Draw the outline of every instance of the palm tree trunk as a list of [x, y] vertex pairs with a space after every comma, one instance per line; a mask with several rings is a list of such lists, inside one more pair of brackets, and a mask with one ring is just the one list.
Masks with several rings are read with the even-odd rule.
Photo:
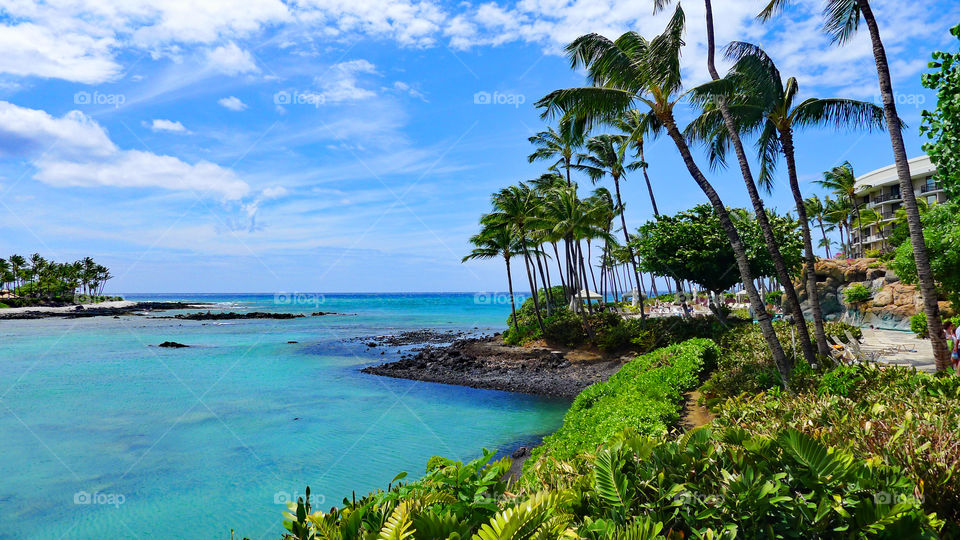
[[725, 206], [713, 187], [696, 164], [686, 141], [676, 125], [671, 113], [664, 113], [660, 119], [677, 147], [689, 172], [711, 203], [731, 244], [748, 297], [757, 317], [758, 324], [770, 350], [781, 377], [784, 387], [789, 390], [790, 375], [793, 367], [785, 353], [774, 329], [771, 318], [767, 312], [761, 298], [754, 285], [745, 248]]
[[512, 280], [510, 260], [510, 255], [506, 253], [505, 257], [506, 268], [508, 279], [508, 285], [511, 305], [511, 309], [514, 325], [514, 332], [519, 336], [518, 322], [517, 318], [513, 285]]
[[589, 269], [591, 279], [595, 292], [597, 288], [597, 284], [593, 269], [592, 262], [591, 243], [588, 238], [586, 242], [587, 246], [587, 266]]
[[918, 279], [921, 288], [930, 337], [938, 371], [946, 371], [951, 365], [942, 326], [935, 283], [931, 272], [929, 259], [922, 232], [922, 225], [912, 183], [911, 176], [895, 102], [886, 54], [880, 36], [878, 26], [868, 0], [857, 0], [862, 15], [870, 33], [888, 130], [891, 139], [911, 241], [913, 247]]
[[566, 283], [564, 276], [562, 267], [560, 261], [559, 251], [556, 242], [551, 242], [551, 244], [555, 253], [558, 269], [560, 276], [562, 287], [566, 293], [567, 290]]
[[[581, 242], [577, 240], [577, 249], [578, 255], [577, 259], [579, 266], [579, 271], [582, 277], [582, 281], [585, 285], [584, 289], [586, 289], [587, 279], [587, 272], [586, 272]], [[589, 296], [589, 290], [586, 298], [587, 308], [590, 314], [593, 315], [593, 308]], [[580, 301], [583, 302], [583, 288], [578, 291], [580, 295]]]
[[817, 216], [818, 223], [823, 239], [825, 252], [828, 259], [831, 258], [830, 245], [827, 239], [824, 228], [822, 218], [821, 216]]
[[643, 302], [644, 298], [638, 269], [630, 241], [629, 235], [625, 219], [619, 184], [619, 177], [613, 176], [616, 198], [620, 216], [621, 223], [625, 240], [625, 246], [628, 252], [631, 266], [632, 266], [637, 287], [637, 294], [639, 298], [639, 305], [642, 320], [646, 318]]
[[[792, 134], [789, 130], [783, 130], [781, 134], [782, 149], [786, 160], [791, 191], [794, 199], [801, 228], [805, 254], [805, 261], [806, 287], [814, 325], [814, 333], [818, 351], [822, 355], [829, 355], [830, 348], [827, 342], [823, 321], [822, 309], [820, 304], [815, 271], [815, 260], [808, 217], [799, 185], [795, 160], [795, 151]], [[805, 327], [805, 321], [800, 318], [799, 323]]]
[[676, 283], [678, 293], [678, 297], [681, 303], [682, 313], [681, 317], [685, 319], [690, 318], [686, 296], [683, 291], [681, 282], [677, 278]]
[[542, 334], [545, 333], [545, 328], [543, 322], [539, 304], [537, 288], [535, 282], [535, 270], [531, 271], [531, 264], [528, 250], [526, 246], [525, 232], [522, 228], [519, 232], [521, 240], [521, 248], [523, 251], [524, 259], [529, 285], [531, 289], [532, 298], [534, 303], [535, 313], [539, 328]]
[[650, 180], [647, 172], [647, 168], [644, 153], [644, 144], [642, 138], [637, 141], [638, 152], [640, 160], [643, 164], [642, 171], [643, 169], [643, 174], [651, 202], [653, 211], [655, 217], [659, 216], [658, 208]]
[[860, 258], [864, 256], [865, 252], [863, 244], [863, 239], [864, 237], [859, 205], [856, 201], [855, 197], [851, 195], [851, 200], [855, 211], [857, 222], [858, 234], [859, 254]]
[[[744, 181], [767, 246], [779, 278], [794, 310], [795, 321], [805, 359], [811, 366], [817, 362], [816, 353], [813, 347], [800, 305], [799, 299], [791, 280], [790, 275], [775, 238], [762, 201], [756, 187], [745, 151], [737, 129], [725, 100], [719, 98], [718, 104], [728, 132], [739, 162]], [[711, 0], [705, 0], [707, 30], [708, 68], [714, 81], [720, 78], [715, 66], [714, 53], [715, 48]]]
[[534, 255], [536, 262], [536, 264], [539, 270], [541, 278], [541, 282], [544, 286], [545, 294], [545, 299], [547, 300], [546, 311], [548, 316], [551, 315], [551, 303], [549, 287], [541, 260], [539, 250], [537, 250]]

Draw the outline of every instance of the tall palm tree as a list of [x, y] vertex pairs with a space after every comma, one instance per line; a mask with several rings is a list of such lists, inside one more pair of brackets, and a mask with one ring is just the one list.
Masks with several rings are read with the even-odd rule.
[[[826, 233], [828, 229], [824, 224], [826, 211], [825, 203], [815, 194], [807, 198], [804, 202], [806, 214], [811, 218], [816, 219], [818, 226], [821, 230], [822, 238], [820, 246], [825, 248], [825, 253], [827, 258], [831, 258], [830, 243], [827, 237]], [[829, 196], [826, 196], [827, 204], [829, 204]]]
[[[815, 353], [800, 305], [798, 296], [792, 282], [791, 273], [781, 253], [754, 178], [744, 146], [740, 137], [736, 120], [730, 109], [731, 104], [722, 96], [717, 96], [713, 103], [720, 114], [730, 144], [734, 150], [744, 182], [768, 251], [787, 299], [787, 303], [793, 311], [796, 321], [796, 330], [800, 337], [801, 348], [807, 362], [813, 365], [817, 361]], [[715, 64], [715, 39], [713, 13], [711, 0], [704, 0], [707, 40], [707, 68], [713, 81], [719, 80], [720, 76]], [[828, 352], [825, 337], [818, 331], [817, 343], [822, 353]], [[654, 13], [669, 5], [672, 0], [654, 0]]]
[[[928, 325], [938, 371], [945, 371], [951, 367], [946, 341], [942, 329], [942, 324], [938, 302], [938, 293], [931, 269], [929, 257], [924, 240], [921, 220], [902, 132], [902, 124], [898, 115], [888, 61], [878, 24], [869, 0], [826, 0], [823, 12], [825, 20], [824, 29], [836, 44], [843, 45], [858, 31], [861, 18], [866, 25], [870, 36], [884, 112], [893, 151], [914, 257]], [[771, 0], [759, 16], [767, 20], [781, 10], [791, 0]]]
[[[816, 340], [820, 354], [828, 354], [830, 350], [825, 333], [814, 271], [815, 259], [809, 224], [803, 197], [800, 190], [795, 158], [794, 129], [830, 125], [852, 129], [872, 130], [884, 126], [883, 109], [873, 104], [862, 101], [836, 98], [832, 99], [808, 98], [796, 104], [800, 84], [792, 77], [784, 81], [774, 61], [758, 46], [743, 42], [732, 42], [726, 49], [726, 56], [735, 61], [726, 77], [701, 87], [696, 91], [704, 97], [719, 98], [730, 105], [728, 112], [734, 118], [737, 128], [744, 132], [759, 132], [758, 146], [762, 169], [757, 181], [769, 191], [773, 181], [773, 173], [780, 153], [785, 157], [789, 183], [800, 223], [805, 255], [806, 285], [814, 322]], [[691, 129], [703, 138], [714, 132], [721, 141], [714, 144], [715, 150], [727, 145], [722, 141], [728, 134], [719, 110], [711, 106], [691, 125]]]
[[640, 162], [628, 162], [625, 153], [631, 141], [626, 135], [610, 134], [603, 134], [590, 138], [585, 145], [589, 153], [583, 153], [578, 155], [575, 168], [585, 172], [595, 183], [609, 175], [613, 182], [616, 206], [618, 210], [624, 237], [634, 275], [636, 289], [640, 298], [641, 317], [645, 318], [645, 313], [642, 300], [643, 296], [643, 287], [639, 272], [630, 242], [629, 233], [626, 223], [620, 188], [620, 183], [628, 170], [635, 170], [641, 167]]
[[[831, 190], [850, 207], [853, 213], [851, 221], [855, 223], [861, 222], [861, 211], [858, 196], [859, 191], [856, 186], [855, 175], [852, 166], [848, 160], [842, 164], [823, 173], [823, 179], [814, 181], [823, 187]], [[863, 256], [864, 251], [863, 242], [863, 229], [858, 224], [858, 233], [859, 255]]]
[[549, 126], [547, 131], [540, 132], [528, 139], [532, 144], [537, 145], [537, 149], [527, 157], [530, 163], [543, 160], [554, 160], [550, 168], [554, 170], [561, 168], [565, 170], [567, 186], [573, 185], [571, 178], [571, 169], [573, 165], [573, 158], [576, 151], [583, 145], [585, 134], [585, 123], [567, 118], [563, 118], [558, 125], [558, 131]]
[[462, 262], [475, 259], [489, 259], [499, 257], [504, 259], [508, 281], [510, 300], [515, 332], [519, 332], [515, 303], [515, 298], [512, 280], [511, 266], [510, 261], [521, 249], [517, 238], [510, 234], [510, 229], [505, 226], [488, 226], [483, 227], [480, 233], [472, 237], [470, 241], [475, 247], [468, 256], [463, 257]]
[[651, 202], [653, 212], [655, 217], [660, 215], [647, 170], [649, 166], [645, 158], [644, 145], [647, 135], [658, 135], [659, 123], [653, 121], [653, 116], [648, 112], [633, 109], [626, 112], [617, 123], [617, 127], [626, 135], [628, 144], [632, 144], [636, 150], [636, 156], [639, 160], [639, 167], [642, 171]]
[[595, 118], [608, 123], [639, 104], [653, 113], [655, 120], [672, 139], [693, 179], [705, 194], [716, 211], [733, 249], [744, 286], [757, 317], [759, 325], [780, 373], [784, 385], [788, 386], [792, 366], [782, 347], [754, 283], [744, 245], [721, 198], [694, 160], [688, 143], [677, 124], [674, 112], [675, 105], [687, 96], [681, 90], [680, 50], [683, 46], [684, 14], [678, 6], [663, 33], [649, 41], [633, 31], [613, 41], [595, 33], [582, 36], [567, 47], [574, 68], [585, 66], [593, 86], [556, 90], [540, 100], [537, 105], [545, 108], [544, 116], [558, 113], [571, 114], [578, 118]]
[[538, 325], [542, 333], [545, 333], [538, 296], [538, 289], [535, 282], [535, 270], [532, 266], [527, 236], [530, 230], [536, 227], [540, 203], [535, 191], [521, 182], [519, 186], [513, 185], [503, 189], [492, 196], [493, 211], [482, 218], [482, 225], [504, 226], [512, 229], [511, 233], [516, 235], [519, 240], [521, 251], [523, 255]]

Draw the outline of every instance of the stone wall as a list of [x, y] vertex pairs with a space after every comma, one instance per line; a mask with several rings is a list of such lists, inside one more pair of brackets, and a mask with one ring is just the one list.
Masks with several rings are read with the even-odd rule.
[[[897, 275], [873, 258], [851, 259], [853, 260], [819, 259], [815, 265], [818, 293], [824, 318], [830, 320], [845, 318], [851, 322], [882, 328], [909, 330], [909, 318], [923, 309], [921, 296], [916, 286], [902, 283]], [[857, 282], [871, 289], [873, 293], [872, 299], [859, 305], [846, 304], [843, 291]], [[811, 314], [806, 287], [797, 282], [796, 286], [804, 314], [809, 318]], [[949, 302], [941, 301], [940, 306], [945, 313], [952, 314]]]

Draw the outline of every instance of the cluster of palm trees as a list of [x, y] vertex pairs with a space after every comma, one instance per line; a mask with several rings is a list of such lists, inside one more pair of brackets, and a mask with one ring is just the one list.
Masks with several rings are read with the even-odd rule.
[[0, 290], [9, 290], [16, 296], [35, 299], [42, 298], [48, 299], [70, 297], [78, 294], [88, 296], [100, 296], [107, 281], [113, 277], [106, 266], [98, 264], [90, 257], [70, 263], [60, 263], [46, 259], [36, 252], [28, 258], [18, 255], [12, 255], [6, 259], [0, 258]]
[[[712, 0], [705, 0], [709, 82], [691, 89], [683, 89], [680, 62], [686, 18], [679, 2], [662, 34], [650, 39], [629, 31], [613, 41], [596, 33], [579, 37], [566, 48], [573, 68], [586, 70], [589, 86], [556, 90], [537, 102], [545, 118], [559, 118], [559, 129], [540, 133], [534, 142], [546, 143], [530, 159], [556, 159], [553, 170], [566, 172], [567, 189], [573, 189], [570, 170], [584, 170], [593, 180], [609, 176], [614, 185], [613, 213], [620, 216], [634, 284], [642, 290], [623, 215], [618, 183], [627, 171], [647, 168], [643, 159], [627, 164], [628, 147], [642, 152], [643, 136], [666, 135], [674, 143], [690, 175], [716, 211], [733, 250], [744, 287], [763, 334], [785, 384], [793, 368], [778, 339], [751, 274], [746, 248], [720, 195], [696, 161], [691, 146], [701, 142], [707, 149], [712, 165], [724, 165], [727, 153], [733, 150], [766, 245], [785, 293], [785, 304], [799, 322], [804, 319], [791, 278], [796, 269], [788, 268], [775, 240], [759, 190], [772, 186], [778, 159], [783, 158], [804, 241], [806, 284], [814, 325], [814, 340], [803, 323], [796, 326], [805, 359], [811, 364], [828, 351], [813, 268], [815, 260], [810, 220], [816, 218], [822, 237], [826, 237], [824, 223], [843, 223], [849, 239], [849, 226], [866, 224], [852, 192], [839, 202], [825, 201], [822, 212], [800, 194], [793, 133], [798, 129], [819, 126], [867, 130], [888, 128], [904, 196], [904, 211], [914, 249], [927, 318], [936, 322], [929, 328], [939, 369], [949, 366], [942, 334], [937, 300], [915, 200], [885, 53], [869, 0], [825, 0], [824, 29], [838, 45], [845, 43], [864, 21], [871, 37], [884, 107], [856, 100], [808, 98], [798, 103], [799, 83], [794, 77], [784, 80], [772, 58], [756, 45], [735, 41], [724, 50], [734, 66], [722, 78], [716, 67]], [[494, 212], [484, 218], [484, 231], [475, 239], [479, 242], [496, 233], [515, 239], [528, 267], [531, 290], [536, 290], [534, 266], [540, 261], [536, 231], [539, 191], [520, 185], [494, 195]], [[576, 284], [585, 282], [586, 271], [577, 271], [580, 238], [570, 234], [550, 237], [567, 243], [566, 261], [572, 261], [566, 278]], [[527, 193], [529, 214], [506, 219], [501, 200], [508, 193]], [[586, 128], [616, 126], [624, 135], [596, 135], [585, 142], [591, 158], [580, 158], [574, 150]], [[686, 127], [679, 126], [675, 110], [688, 101], [700, 115]], [[754, 176], [743, 138], [756, 138], [759, 175]], [[771, 0], [759, 15], [765, 20], [775, 16], [789, 1]], [[833, 169], [824, 179], [824, 185], [838, 191], [830, 182], [840, 181], [833, 176], [853, 174], [849, 166]], [[831, 206], [849, 205], [853, 215], [842, 221]], [[654, 0], [654, 11], [664, 10], [671, 0]], [[612, 239], [609, 228], [603, 238], [606, 247]]]
[[[514, 324], [517, 324], [510, 260], [522, 256], [530, 291], [544, 289], [549, 296], [555, 283], [566, 291], [563, 299], [546, 298], [545, 312], [550, 315], [551, 307], [575, 296], [574, 309], [582, 315], [593, 310], [590, 299], [583, 296], [584, 289], [597, 290], [602, 297], [619, 297], [628, 291], [644, 291], [645, 284], [631, 246], [620, 189], [627, 172], [646, 168], [646, 162], [632, 158], [643, 155], [643, 132], [637, 129], [644, 119], [634, 114], [626, 114], [617, 125], [621, 133], [607, 133], [586, 137], [584, 124], [573, 121], [561, 121], [556, 129], [551, 127], [528, 139], [537, 147], [528, 160], [550, 162], [547, 172], [535, 179], [504, 188], [492, 195], [490, 212], [482, 217], [480, 233], [470, 239], [475, 248], [463, 259], [503, 258], [507, 269]], [[574, 171], [596, 183], [609, 178], [614, 188], [598, 187], [585, 197], [580, 195], [578, 183], [573, 180]], [[538, 325], [543, 329], [540, 298], [533, 296]], [[656, 203], [648, 180], [652, 205], [656, 208]], [[557, 274], [551, 275], [551, 264], [555, 265]], [[656, 288], [653, 275], [650, 284]]]

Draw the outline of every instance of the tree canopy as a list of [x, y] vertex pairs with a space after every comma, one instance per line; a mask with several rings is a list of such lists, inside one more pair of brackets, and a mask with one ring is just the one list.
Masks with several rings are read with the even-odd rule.
[[[924, 87], [937, 91], [937, 108], [933, 111], [923, 111], [920, 131], [931, 140], [923, 145], [924, 151], [928, 153], [937, 169], [937, 177], [951, 197], [960, 196], [960, 54], [938, 51], [933, 53], [933, 60], [928, 66], [937, 70], [923, 75], [922, 79]], [[960, 24], [951, 29], [951, 34], [960, 40]]]
[[[639, 256], [642, 270], [693, 282], [710, 291], [717, 292], [729, 289], [741, 281], [733, 251], [716, 213], [710, 205], [704, 204], [674, 215], [662, 215], [640, 227], [633, 244]], [[775, 276], [775, 269], [762, 237], [762, 232], [755, 218], [746, 210], [736, 209], [731, 211], [731, 216], [746, 248], [752, 272], [757, 277]], [[792, 269], [798, 269], [801, 263], [802, 241], [795, 221], [787, 217], [769, 213], [769, 217], [774, 233], [788, 266]]]

